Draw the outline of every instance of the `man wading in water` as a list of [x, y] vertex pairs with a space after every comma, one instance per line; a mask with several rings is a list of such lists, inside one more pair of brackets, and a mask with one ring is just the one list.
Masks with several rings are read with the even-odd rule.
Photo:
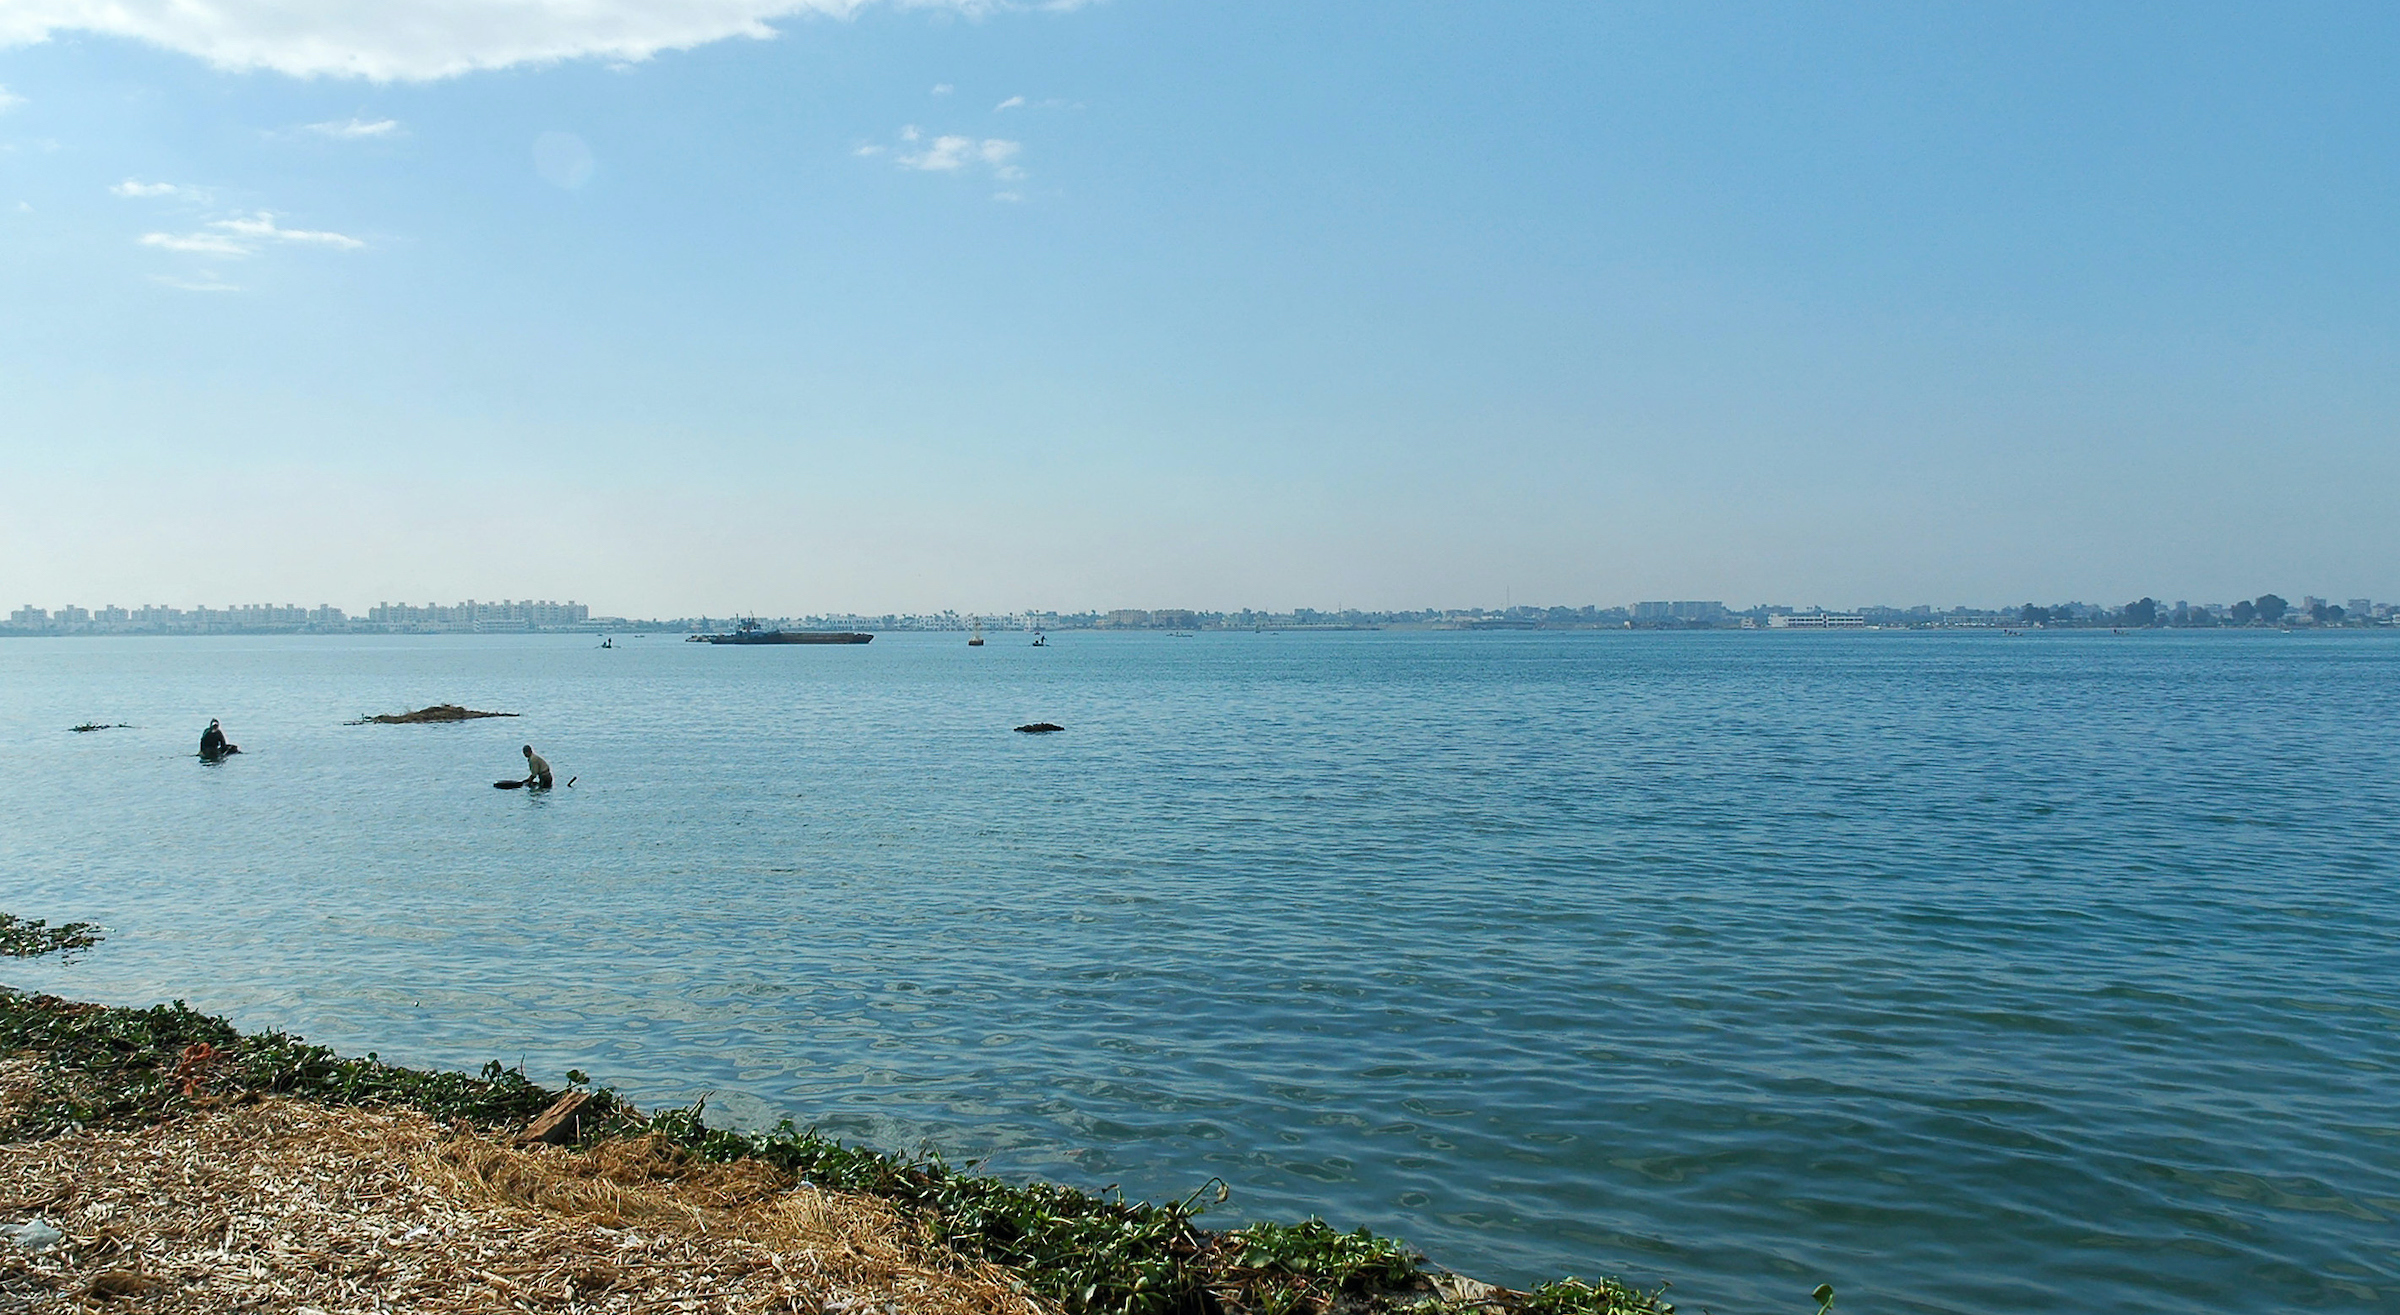
[[553, 785], [553, 772], [550, 764], [528, 744], [523, 747], [523, 753], [527, 761], [529, 774], [524, 783], [528, 787], [543, 789], [550, 789]]

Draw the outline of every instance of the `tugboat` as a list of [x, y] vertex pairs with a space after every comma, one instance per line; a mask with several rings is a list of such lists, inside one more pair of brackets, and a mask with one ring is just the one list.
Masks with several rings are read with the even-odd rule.
[[972, 623], [972, 631], [967, 646], [974, 647], [985, 646], [985, 640], [981, 631], [979, 618]]
[[687, 642], [703, 642], [711, 644], [759, 645], [768, 644], [867, 644], [875, 637], [867, 633], [824, 631], [791, 631], [762, 629], [755, 618], [747, 618], [738, 623], [733, 632], [716, 634], [695, 634], [688, 637]]

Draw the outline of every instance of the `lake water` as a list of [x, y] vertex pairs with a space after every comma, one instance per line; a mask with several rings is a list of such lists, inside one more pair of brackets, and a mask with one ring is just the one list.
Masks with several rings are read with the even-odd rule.
[[[110, 941], [77, 963], [0, 963], [0, 981], [123, 1004], [172, 999], [394, 1061], [473, 1068], [496, 1056], [550, 1083], [572, 1065], [651, 1104], [697, 1097], [745, 1123], [787, 1115], [854, 1139], [988, 1159], [996, 1171], [1160, 1197], [1227, 1180], [1220, 1222], [1311, 1214], [1403, 1236], [1454, 1268], [1502, 1281], [1605, 1272], [1672, 1283], [1684, 1310], [1798, 1312], [1830, 1280], [1845, 1312], [2400, 1311], [2400, 641], [2364, 634], [1062, 634], [1043, 650], [1005, 632], [977, 651], [955, 635], [884, 635], [868, 646], [763, 649], [558, 637], [0, 640], [0, 910], [107, 924]], [[440, 701], [521, 712], [519, 719], [421, 727], [341, 724]], [[530, 740], [576, 785], [543, 796], [493, 791]], [[248, 751], [213, 768], [190, 755], [211, 715]]]

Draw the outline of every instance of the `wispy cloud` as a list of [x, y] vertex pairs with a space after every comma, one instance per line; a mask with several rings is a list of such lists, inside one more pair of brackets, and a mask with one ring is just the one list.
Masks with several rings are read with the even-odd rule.
[[354, 117], [349, 119], [306, 124], [303, 130], [333, 139], [348, 140], [391, 137], [402, 133], [402, 126], [397, 120], [387, 119], [369, 121]]
[[248, 216], [211, 221], [198, 231], [184, 234], [153, 232], [138, 238], [139, 244], [173, 252], [237, 258], [252, 256], [271, 244], [286, 243], [355, 250], [366, 245], [363, 241], [338, 232], [282, 228], [270, 212], [261, 211]]
[[329, 246], [342, 249], [358, 249], [366, 245], [363, 241], [336, 232], [287, 229], [278, 227], [271, 213], [262, 211], [250, 218], [215, 221], [211, 226], [242, 237], [262, 241], [277, 241]]
[[[871, 159], [889, 156], [896, 166], [910, 171], [986, 177], [1006, 185], [1025, 179], [1025, 170], [1017, 163], [1024, 150], [1021, 142], [1012, 139], [954, 134], [929, 134], [913, 124], [900, 128], [896, 145], [868, 142], [852, 148], [854, 157]], [[1023, 194], [1011, 186], [995, 193], [994, 201], [1022, 202]]]
[[138, 241], [143, 245], [180, 253], [241, 257], [251, 255], [255, 249], [253, 245], [226, 234], [203, 231], [184, 235], [156, 232], [143, 235]]
[[1022, 107], [1027, 103], [1025, 97], [1021, 95], [1012, 95], [1001, 102], [994, 107], [994, 113]]
[[955, 89], [953, 85], [948, 83], [939, 83], [932, 87], [929, 94], [936, 96], [947, 96], [952, 94]]
[[25, 98], [10, 92], [5, 85], [0, 85], [0, 113], [4, 113], [26, 103]]
[[[934, 138], [920, 150], [895, 156], [900, 166], [921, 171], [955, 172], [976, 166], [988, 166], [998, 178], [1008, 179], [1022, 178], [1022, 171], [1010, 162], [1021, 153], [1021, 142], [995, 138], [978, 139], [961, 135], [941, 135]], [[921, 141], [913, 129], [903, 133], [904, 140]]]
[[120, 197], [142, 199], [169, 197], [204, 198], [206, 194], [202, 189], [162, 182], [146, 183], [130, 178], [109, 187], [111, 193]]
[[297, 77], [354, 77], [380, 82], [442, 79], [480, 70], [590, 58], [623, 63], [732, 38], [772, 39], [776, 20], [811, 17], [848, 18], [874, 6], [931, 7], [976, 14], [1079, 7], [1082, 0], [457, 0], [312, 0], [301, 4], [235, 0], [8, 0], [0, 5], [0, 47], [37, 43], [58, 32], [87, 32], [148, 42], [232, 71], [273, 71]]

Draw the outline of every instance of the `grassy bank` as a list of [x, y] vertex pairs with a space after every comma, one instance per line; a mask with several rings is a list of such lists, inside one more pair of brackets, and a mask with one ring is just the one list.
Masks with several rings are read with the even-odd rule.
[[[1672, 1309], [1657, 1297], [1611, 1281], [1561, 1280], [1524, 1293], [1492, 1288], [1434, 1270], [1400, 1242], [1316, 1221], [1211, 1230], [1198, 1217], [1225, 1194], [1215, 1183], [1180, 1201], [1149, 1203], [1043, 1183], [1017, 1183], [951, 1166], [937, 1157], [911, 1158], [848, 1145], [787, 1123], [767, 1132], [740, 1132], [708, 1127], [698, 1106], [645, 1113], [573, 1073], [565, 1090], [547, 1089], [494, 1062], [477, 1074], [413, 1069], [334, 1052], [281, 1033], [247, 1033], [179, 1003], [142, 1009], [104, 1007], [0, 989], [0, 1057], [9, 1079], [0, 1097], [0, 1157], [81, 1136], [218, 1125], [248, 1107], [422, 1114], [435, 1135], [536, 1157], [511, 1173], [573, 1176], [637, 1153], [649, 1164], [744, 1166], [786, 1194], [803, 1191], [884, 1212], [915, 1246], [970, 1275], [995, 1274], [1038, 1307], [1071, 1315], [1200, 1315], [1217, 1311], [1284, 1315], [1476, 1307], [1523, 1310], [1545, 1315], [1653, 1313]], [[554, 1147], [517, 1147], [526, 1127], [566, 1097], [583, 1101]]]

